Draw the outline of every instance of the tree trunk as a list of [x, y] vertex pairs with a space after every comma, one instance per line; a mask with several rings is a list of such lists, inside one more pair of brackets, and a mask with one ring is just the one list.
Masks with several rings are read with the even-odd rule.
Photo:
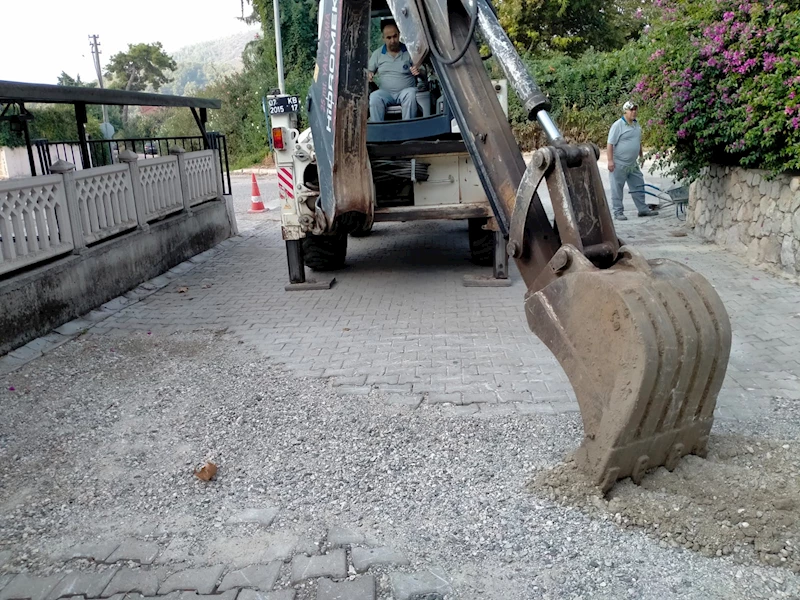
[[[127, 128], [128, 118], [128, 112], [129, 106], [125, 104], [122, 108], [122, 120], [123, 128]], [[129, 92], [135, 80], [137, 75], [136, 71], [132, 71], [127, 82], [125, 90]]]

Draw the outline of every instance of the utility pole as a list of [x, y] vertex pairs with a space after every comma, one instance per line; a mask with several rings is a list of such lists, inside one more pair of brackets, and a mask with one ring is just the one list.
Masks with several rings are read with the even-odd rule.
[[286, 93], [285, 87], [282, 49], [281, 30], [280, 17], [279, 0], [273, 0], [274, 18], [274, 22], [276, 42], [277, 66], [277, 70], [280, 92], [282, 95]]
[[[100, 89], [104, 89], [102, 74], [99, 55], [100, 55], [98, 35], [89, 35], [90, 46]], [[103, 117], [103, 125], [101, 128], [105, 138], [110, 140], [113, 135], [113, 129], [108, 120], [107, 106], [101, 105]]]

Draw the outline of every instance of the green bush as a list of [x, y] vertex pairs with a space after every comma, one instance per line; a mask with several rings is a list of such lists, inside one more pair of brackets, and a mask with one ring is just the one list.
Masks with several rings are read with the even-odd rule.
[[[641, 64], [645, 55], [643, 47], [635, 42], [611, 52], [589, 51], [576, 58], [559, 54], [537, 58], [528, 55], [523, 57], [530, 71], [545, 94], [550, 98], [552, 105], [550, 113], [567, 139], [574, 142], [592, 141], [604, 148], [610, 126], [621, 114], [621, 106], [631, 95], [633, 88], [641, 77]], [[546, 142], [537, 124], [527, 120], [527, 115], [516, 96], [511, 94], [509, 105], [509, 115], [515, 135], [523, 149], [530, 149]], [[647, 115], [647, 107], [643, 107], [641, 112]]]
[[703, 167], [711, 163], [763, 168], [775, 173], [800, 168], [800, 9], [784, 2], [739, 0], [679, 0], [671, 2], [659, 2], [661, 14], [651, 33], [650, 55], [637, 90], [645, 101], [658, 107], [651, 125], [657, 131], [657, 155], [662, 165], [671, 165], [673, 175], [694, 179]]

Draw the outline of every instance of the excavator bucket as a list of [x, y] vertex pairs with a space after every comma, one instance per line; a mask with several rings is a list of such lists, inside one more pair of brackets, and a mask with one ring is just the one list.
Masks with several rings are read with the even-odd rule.
[[542, 289], [526, 296], [525, 305], [529, 326], [557, 357], [573, 387], [579, 404], [585, 432], [584, 441], [575, 456], [579, 464], [605, 492], [619, 479], [629, 476], [638, 484], [648, 469], [662, 465], [671, 471], [685, 454], [705, 455], [716, 401], [726, 370], [730, 351], [731, 331], [727, 313], [714, 289], [704, 278], [681, 264], [665, 259], [646, 260], [631, 247], [621, 246], [617, 262], [611, 268], [599, 269], [572, 246], [564, 245], [552, 261], [560, 272], [558, 278]]

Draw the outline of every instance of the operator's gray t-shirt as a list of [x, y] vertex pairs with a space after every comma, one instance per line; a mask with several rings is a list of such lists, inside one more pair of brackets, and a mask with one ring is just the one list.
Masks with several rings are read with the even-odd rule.
[[416, 77], [410, 73], [413, 62], [405, 45], [401, 43], [399, 55], [393, 57], [387, 50], [386, 45], [375, 50], [369, 60], [368, 71], [375, 73], [379, 76], [379, 89], [395, 94], [406, 88], [416, 87]]
[[638, 157], [641, 145], [642, 130], [636, 119], [629, 126], [624, 117], [622, 117], [614, 123], [610, 129], [608, 137], [608, 144], [614, 146], [613, 157], [615, 163], [624, 166], [629, 166], [635, 164]]

